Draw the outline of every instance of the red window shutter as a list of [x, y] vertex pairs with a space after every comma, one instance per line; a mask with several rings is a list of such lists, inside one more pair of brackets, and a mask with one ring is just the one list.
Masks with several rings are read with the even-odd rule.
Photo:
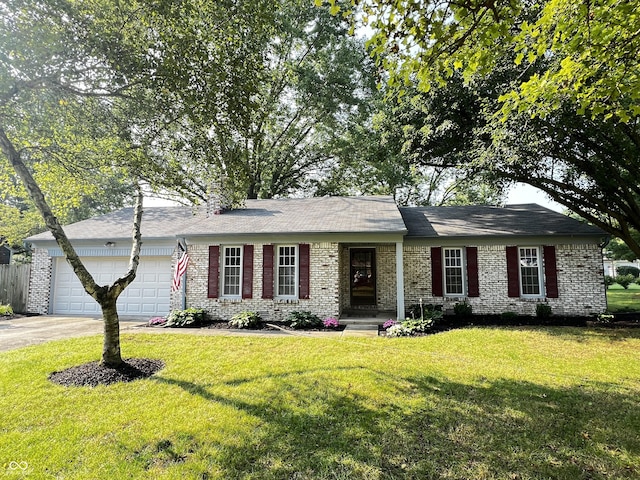
[[544, 272], [545, 278], [546, 296], [549, 298], [559, 298], [558, 288], [557, 273], [556, 251], [555, 246], [543, 246], [544, 264]]
[[508, 291], [508, 297], [520, 297], [519, 272], [519, 265], [518, 248], [515, 246], [507, 246], [506, 249], [507, 269]]
[[253, 284], [253, 255], [254, 249], [253, 245], [244, 245], [243, 256], [243, 270], [242, 297], [244, 299], [251, 299], [253, 294], [252, 290]]
[[219, 298], [219, 262], [220, 246], [210, 246], [209, 249], [208, 280], [208, 298]]
[[443, 281], [442, 258], [442, 247], [431, 247], [431, 257], [432, 279], [432, 295], [438, 297], [443, 295]]
[[477, 247], [466, 247], [467, 274], [468, 292], [468, 297], [479, 297], [479, 286], [478, 263], [478, 254]]
[[265, 299], [273, 299], [274, 283], [274, 250], [273, 245], [263, 245], [263, 275], [262, 298]]
[[299, 295], [300, 299], [310, 299], [310, 244], [301, 244], [298, 246], [299, 252]]

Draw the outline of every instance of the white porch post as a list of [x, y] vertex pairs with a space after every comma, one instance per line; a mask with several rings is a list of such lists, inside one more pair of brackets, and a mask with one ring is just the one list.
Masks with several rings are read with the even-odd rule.
[[404, 284], [403, 261], [403, 242], [396, 242], [396, 263], [397, 305], [397, 320], [404, 320]]

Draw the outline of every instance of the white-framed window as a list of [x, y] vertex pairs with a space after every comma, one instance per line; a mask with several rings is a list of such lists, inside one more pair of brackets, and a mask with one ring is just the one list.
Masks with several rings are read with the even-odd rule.
[[443, 271], [444, 277], [444, 295], [464, 295], [465, 288], [464, 265], [464, 257], [462, 248], [443, 248], [443, 259], [444, 267]]
[[280, 298], [297, 298], [298, 294], [297, 285], [298, 287], [298, 249], [296, 245], [282, 245], [277, 247], [276, 272], [276, 295]]
[[520, 282], [521, 296], [540, 296], [542, 293], [542, 261], [539, 247], [519, 247]]
[[222, 287], [221, 291], [223, 297], [241, 297], [242, 275], [242, 254], [243, 248], [240, 246], [225, 246], [223, 249], [222, 261], [221, 278]]

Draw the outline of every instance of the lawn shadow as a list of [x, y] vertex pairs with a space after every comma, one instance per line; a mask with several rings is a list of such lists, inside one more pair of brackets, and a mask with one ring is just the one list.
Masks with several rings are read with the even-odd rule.
[[[216, 467], [232, 479], [251, 471], [251, 478], [333, 479], [338, 478], [418, 479], [443, 478], [556, 478], [560, 479], [601, 478], [637, 478], [640, 473], [640, 403], [637, 392], [610, 385], [589, 384], [567, 388], [556, 388], [514, 380], [478, 381], [471, 385], [428, 376], [404, 377], [359, 366], [278, 373], [229, 381], [222, 390], [216, 383], [205, 385], [159, 375], [153, 381], [180, 388], [209, 402], [215, 402], [255, 417], [258, 425], [251, 435], [222, 447], [215, 459]], [[255, 384], [259, 384], [263, 397], [253, 395]], [[369, 387], [378, 384], [379, 390]]]

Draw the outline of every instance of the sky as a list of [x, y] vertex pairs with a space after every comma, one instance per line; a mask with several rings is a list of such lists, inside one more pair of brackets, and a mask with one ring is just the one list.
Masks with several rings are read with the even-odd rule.
[[535, 203], [558, 212], [563, 212], [567, 208], [551, 200], [540, 190], [525, 184], [516, 184], [509, 192], [506, 204], [516, 204]]

